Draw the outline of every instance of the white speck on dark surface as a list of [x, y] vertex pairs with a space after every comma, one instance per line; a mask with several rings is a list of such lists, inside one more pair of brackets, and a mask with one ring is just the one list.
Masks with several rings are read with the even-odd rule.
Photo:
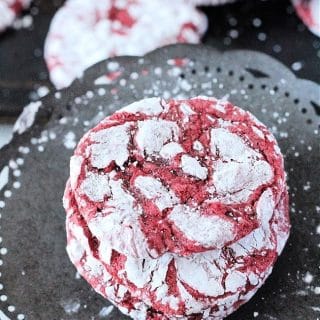
[[101, 96], [105, 95], [106, 94], [106, 90], [103, 88], [99, 88], [98, 91], [98, 95]]
[[81, 305], [79, 299], [74, 299], [70, 298], [70, 299], [63, 301], [60, 303], [64, 310], [68, 315], [77, 314], [80, 309]]
[[44, 146], [41, 145], [37, 147], [37, 149], [39, 152], [43, 152], [44, 150]]
[[310, 190], [311, 188], [310, 182], [309, 181], [303, 186], [303, 190], [306, 191]]
[[137, 72], [133, 72], [132, 74], [131, 72], [130, 78], [133, 80], [137, 80], [139, 78], [139, 74]]
[[16, 306], [10, 305], [8, 307], [8, 311], [10, 312], [14, 312], [16, 308], [14, 307]]
[[162, 69], [160, 67], [156, 67], [154, 70], [154, 73], [159, 76], [162, 74]]
[[0, 251], [1, 256], [2, 255], [6, 255], [8, 253], [8, 249], [6, 248], [1, 248]]
[[259, 28], [262, 24], [262, 22], [260, 18], [254, 18], [252, 22], [253, 26], [257, 28]]
[[19, 117], [14, 125], [13, 130], [13, 131], [19, 133], [17, 134], [21, 134], [23, 133], [29, 128], [33, 125], [35, 118], [36, 114], [38, 111], [42, 103], [38, 101], [39, 102], [32, 102], [28, 105], [24, 107], [23, 111]]
[[82, 103], [82, 99], [80, 97], [76, 97], [74, 100], [75, 103], [78, 104]]
[[48, 87], [44, 86], [40, 86], [37, 90], [37, 94], [39, 98], [41, 98], [47, 95], [50, 91]]
[[231, 29], [233, 30], [230, 30], [229, 34], [231, 38], [235, 39], [238, 38], [239, 34], [239, 31], [235, 29]]
[[92, 99], [94, 97], [94, 93], [90, 90], [86, 92], [86, 96], [88, 99]]
[[1, 295], [0, 297], [0, 301], [3, 301], [1, 302], [7, 301], [8, 298], [7, 295]]
[[237, 19], [236, 18], [231, 16], [228, 20], [229, 25], [235, 27], [238, 23]]
[[111, 306], [104, 307], [100, 310], [99, 315], [100, 318], [104, 318], [108, 317], [111, 313], [113, 311], [114, 307], [113, 305], [109, 305]]
[[267, 37], [266, 33], [260, 32], [257, 36], [258, 40], [262, 41], [266, 41]]
[[303, 278], [303, 281], [307, 284], [311, 284], [314, 278], [314, 276], [308, 271], [307, 271]]
[[0, 175], [0, 191], [7, 185], [9, 177], [9, 168], [10, 167], [6, 166], [1, 170]]
[[13, 172], [13, 175], [16, 177], [20, 177], [21, 175], [21, 170], [17, 169], [16, 168]]
[[54, 95], [56, 99], [61, 99], [61, 92], [55, 92]]
[[75, 136], [74, 132], [70, 131], [64, 136], [63, 141], [64, 146], [68, 149], [73, 149], [76, 145], [76, 134]]
[[67, 124], [68, 121], [66, 117], [64, 117], [60, 119], [59, 122], [59, 123], [63, 125], [66, 124]]
[[12, 195], [12, 191], [10, 190], [5, 190], [4, 193], [4, 197], [6, 198], [10, 198]]
[[[19, 152], [23, 154], [28, 154], [30, 152], [30, 148], [28, 147], [20, 146], [18, 149]], [[18, 158], [20, 159], [17, 159], [17, 164], [22, 165], [24, 161], [22, 158]]]
[[21, 183], [19, 181], [15, 181], [13, 184], [13, 186], [15, 189], [19, 189], [21, 187]]
[[185, 79], [184, 79], [180, 81], [180, 85], [181, 89], [183, 89], [185, 91], [190, 91], [192, 89], [192, 85]]
[[291, 65], [292, 70], [295, 71], [300, 71], [302, 69], [303, 65], [303, 63], [299, 61], [295, 62]]
[[117, 71], [120, 67], [119, 63], [118, 62], [114, 62], [112, 61], [108, 63], [107, 67], [109, 71], [113, 72]]

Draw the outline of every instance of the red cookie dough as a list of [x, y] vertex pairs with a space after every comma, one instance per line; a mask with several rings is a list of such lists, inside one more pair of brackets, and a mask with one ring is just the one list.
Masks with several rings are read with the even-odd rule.
[[298, 15], [309, 29], [312, 32], [319, 37], [320, 37], [320, 0], [292, 0], [292, 3], [295, 8], [296, 12]]
[[176, 43], [199, 43], [201, 38], [207, 27], [207, 18], [192, 5], [186, 4], [184, 0], [102, 0], [98, 1], [86, 0], [67, 0], [63, 7], [59, 9], [52, 21], [45, 45], [44, 55], [50, 74], [50, 78], [57, 88], [67, 87], [75, 78], [80, 77], [85, 69], [100, 61], [113, 56], [122, 55], [142, 55], [161, 46]]
[[31, 0], [0, 0], [0, 32], [1, 32], [11, 25], [14, 21], [17, 15], [23, 10], [29, 7]]
[[81, 139], [70, 162], [70, 178], [65, 189], [64, 204], [67, 214], [67, 250], [71, 260], [81, 275], [101, 294], [134, 319], [222, 319], [250, 299], [272, 271], [273, 266], [284, 246], [289, 234], [288, 196], [282, 155], [276, 141], [268, 129], [251, 114], [227, 102], [205, 97], [199, 97], [189, 100], [167, 101], [156, 98], [147, 99], [131, 104], [105, 119]]

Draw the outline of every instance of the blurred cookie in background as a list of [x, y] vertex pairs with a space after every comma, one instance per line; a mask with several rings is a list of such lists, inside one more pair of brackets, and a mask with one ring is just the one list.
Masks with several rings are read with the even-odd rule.
[[0, 32], [3, 32], [5, 29], [13, 24], [17, 15], [23, 10], [28, 8], [31, 2], [31, 0], [0, 0]]
[[311, 32], [320, 37], [320, 0], [292, 0], [292, 2], [295, 8], [297, 14], [308, 28]]
[[155, 0], [151, 1], [145, 0], [118, 0], [114, 1], [110, 0], [97, 1], [83, 0], [69, 0], [58, 11], [52, 20], [45, 44], [44, 56], [49, 70], [51, 80], [58, 89], [69, 86], [74, 79], [81, 76], [84, 70], [97, 62], [109, 57], [120, 55], [142, 55], [149, 51], [165, 45], [177, 43], [199, 43], [202, 36], [207, 28], [207, 17], [192, 5], [186, 4], [184, 0]]

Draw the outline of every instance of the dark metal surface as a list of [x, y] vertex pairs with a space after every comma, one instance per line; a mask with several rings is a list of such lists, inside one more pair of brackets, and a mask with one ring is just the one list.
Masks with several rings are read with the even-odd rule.
[[[234, 320], [260, 319], [265, 320], [315, 320], [319, 315], [319, 296], [314, 293], [314, 286], [320, 286], [319, 251], [320, 235], [316, 235], [316, 228], [320, 223], [320, 217], [316, 209], [319, 205], [319, 135], [320, 111], [315, 103], [319, 93], [319, 86], [309, 81], [297, 79], [285, 66], [267, 56], [251, 51], [236, 51], [222, 54], [208, 47], [188, 46], [172, 46], [155, 51], [144, 58], [116, 58], [111, 61], [118, 61], [122, 75], [116, 82], [109, 85], [93, 85], [94, 79], [108, 70], [108, 61], [100, 63], [89, 70], [82, 81], [74, 83], [70, 90], [60, 92], [61, 96], [52, 94], [43, 99], [43, 110], [48, 110], [46, 122], [40, 116], [29, 131], [20, 136], [15, 136], [11, 144], [1, 150], [0, 169], [9, 163], [10, 169], [9, 183], [0, 194], [1, 232], [2, 244], [9, 252], [3, 257], [0, 280], [3, 286], [0, 296], [0, 309], [14, 320], [20, 312], [29, 320], [50, 319], [80, 320], [101, 319], [98, 315], [102, 307], [109, 304], [92, 290], [84, 280], [75, 278], [75, 270], [65, 253], [65, 215], [61, 201], [64, 185], [68, 175], [68, 161], [73, 151], [66, 147], [64, 142], [74, 134], [74, 142], [78, 140], [87, 130], [111, 112], [128, 103], [147, 96], [189, 97], [199, 95], [211, 95], [219, 98], [224, 97], [254, 114], [274, 132], [284, 153], [290, 186], [292, 230], [288, 243], [271, 276], [250, 302], [227, 319]], [[173, 66], [169, 58], [187, 58], [183, 67]], [[107, 319], [127, 319], [115, 309]], [[303, 278], [308, 272], [314, 276], [312, 283], [306, 283]], [[7, 311], [10, 305], [16, 307], [14, 312]], [[20, 188], [15, 187], [15, 182], [20, 182]], [[7, 297], [4, 302], [1, 294]]]
[[[299, 77], [309, 79], [320, 83], [320, 39], [310, 33], [303, 25], [294, 12], [289, 0], [243, 0], [235, 3], [219, 7], [203, 8], [210, 21], [209, 29], [204, 38], [204, 43], [211, 45], [222, 50], [235, 49], [247, 49], [260, 51], [271, 55], [290, 67], [293, 63], [298, 62], [296, 73]], [[46, 86], [53, 89], [48, 78], [48, 73], [43, 58], [43, 45], [50, 21], [55, 12], [64, 0], [35, 0], [31, 12], [34, 22], [32, 28], [15, 31], [10, 30], [0, 36], [0, 116], [17, 116], [30, 99], [36, 99], [35, 90], [40, 86]], [[261, 26], [253, 26], [258, 25], [261, 20]]]

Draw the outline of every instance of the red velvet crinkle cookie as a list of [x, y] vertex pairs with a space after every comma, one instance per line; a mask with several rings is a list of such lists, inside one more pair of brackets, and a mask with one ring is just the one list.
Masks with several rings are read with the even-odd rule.
[[0, 0], [0, 32], [4, 31], [5, 29], [11, 25], [18, 14], [23, 10], [29, 7], [31, 0]]
[[67, 214], [67, 250], [71, 260], [81, 275], [102, 295], [118, 306], [121, 311], [135, 319], [222, 319], [250, 299], [267, 278], [289, 235], [288, 196], [282, 155], [275, 139], [265, 126], [251, 114], [227, 102], [205, 97], [199, 97], [189, 100], [174, 100], [166, 101], [156, 98], [147, 99], [131, 104], [105, 119], [82, 137], [70, 162], [70, 178], [65, 189], [64, 204]]
[[292, 0], [292, 3], [295, 8], [296, 12], [301, 19], [311, 32], [312, 32], [319, 37], [320, 37], [320, 0]]
[[59, 9], [52, 21], [46, 40], [44, 53], [51, 80], [57, 88], [67, 87], [75, 78], [80, 77], [85, 69], [100, 61], [113, 56], [122, 55], [142, 55], [161, 46], [176, 43], [199, 43], [202, 35], [207, 30], [207, 17], [192, 5], [186, 4], [184, 0], [102, 0], [98, 1], [86, 0], [67, 0], [63, 7]]

